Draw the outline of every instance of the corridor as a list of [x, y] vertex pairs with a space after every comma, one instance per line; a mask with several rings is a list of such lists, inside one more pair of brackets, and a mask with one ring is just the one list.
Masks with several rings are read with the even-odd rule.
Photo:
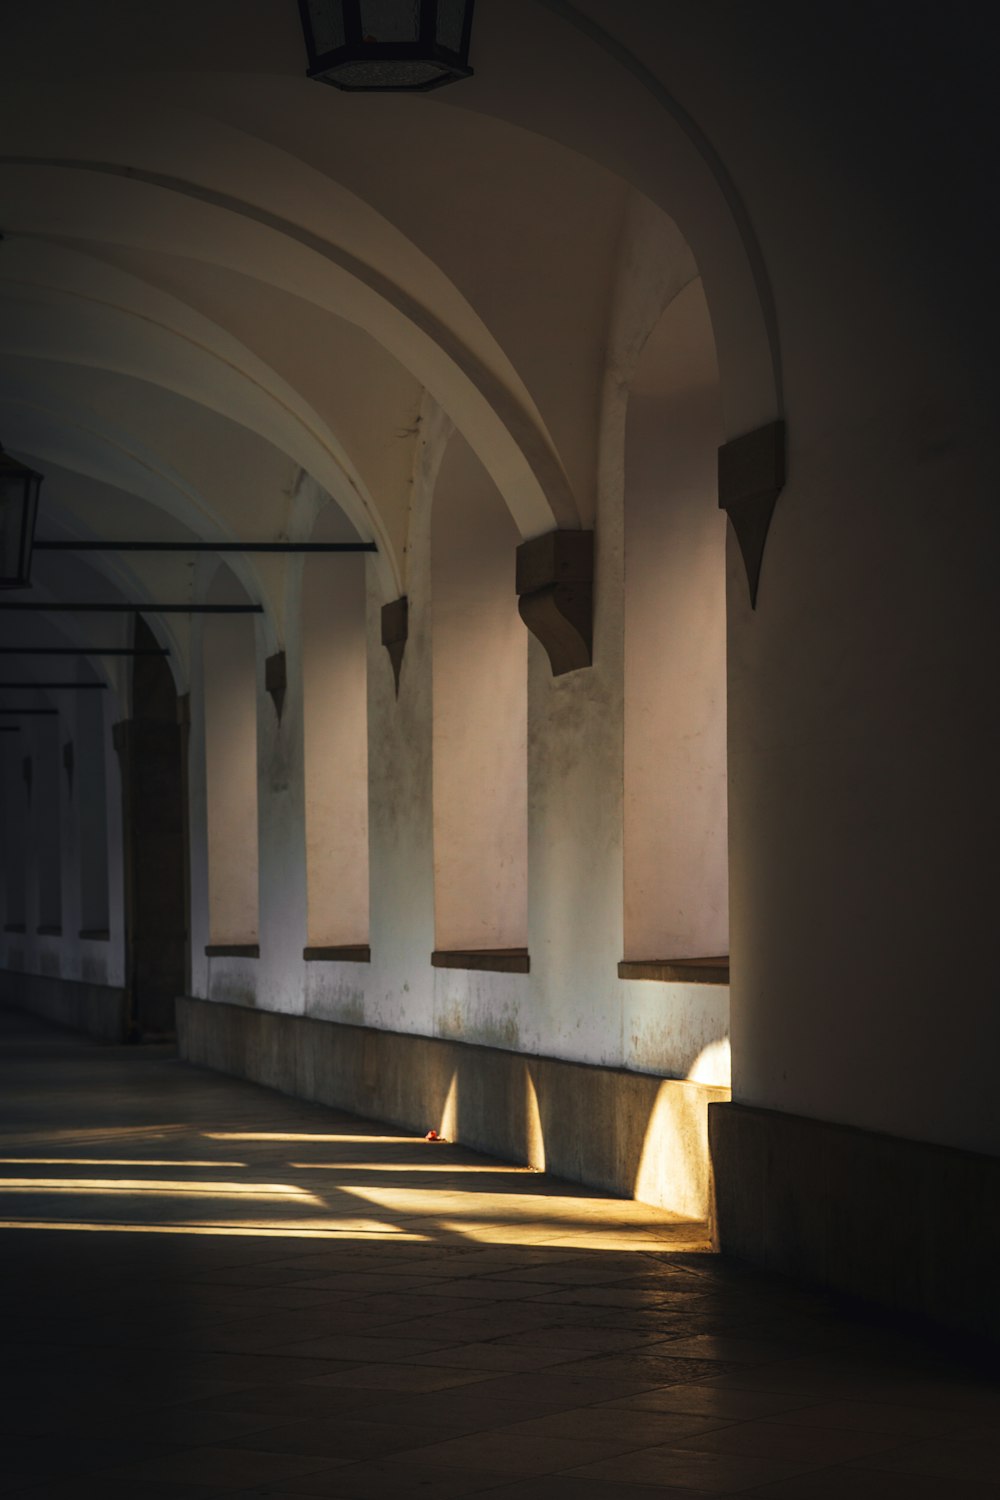
[[452, 1497], [489, 1493], [510, 1500], [628, 1500], [738, 1494], [785, 1500], [1000, 1498], [1000, 1386], [967, 1360], [707, 1253], [704, 1226], [532, 1172], [189, 1067], [166, 1046], [104, 1047], [10, 1011], [0, 1013], [0, 1155], [3, 1370], [1, 1495], [46, 1500], [201, 1500], [207, 1496]]

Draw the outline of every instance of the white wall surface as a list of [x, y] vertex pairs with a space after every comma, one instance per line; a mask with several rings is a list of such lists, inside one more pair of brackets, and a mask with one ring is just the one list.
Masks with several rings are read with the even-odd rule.
[[728, 855], [725, 698], [726, 686], [725, 515], [718, 509], [717, 452], [722, 435], [718, 380], [710, 321], [700, 281], [695, 280], [669, 304], [643, 350], [632, 387], [626, 429], [625, 508], [625, 658], [624, 951], [629, 960], [728, 954]]
[[[253, 618], [245, 615], [211, 615], [203, 627], [205, 751], [209, 920], [211, 944], [248, 944], [257, 941], [259, 914], [258, 873], [258, 753], [257, 738], [258, 692], [257, 651]], [[225, 602], [238, 596], [240, 590], [221, 586], [212, 590], [211, 602]]]
[[500, 495], [465, 441], [456, 433], [450, 438], [439, 471], [432, 501], [431, 560], [434, 857], [436, 948], [445, 950], [523, 948], [527, 939], [527, 870], [526, 641], [513, 585], [515, 548], [520, 538]]
[[[357, 555], [318, 554], [305, 560], [302, 589], [302, 709], [304, 721], [305, 809], [308, 917], [307, 930], [309, 946], [366, 944], [369, 933], [367, 653], [365, 559]], [[321, 519], [312, 535], [315, 541], [328, 539]]]

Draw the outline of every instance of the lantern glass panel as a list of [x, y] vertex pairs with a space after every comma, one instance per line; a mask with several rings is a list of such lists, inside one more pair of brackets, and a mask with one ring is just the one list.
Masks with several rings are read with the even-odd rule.
[[15, 492], [13, 485], [0, 479], [0, 585], [9, 583], [19, 573], [23, 516], [22, 494]]
[[420, 23], [421, 7], [420, 0], [361, 0], [360, 9], [362, 39], [366, 42], [373, 41], [379, 43], [416, 43], [420, 37]]
[[0, 450], [0, 587], [26, 587], [30, 582], [30, 566], [41, 480], [41, 476], [12, 459]]
[[438, 0], [437, 15], [437, 40], [440, 45], [456, 53], [463, 52], [466, 14], [468, 8], [466, 0]]
[[346, 38], [343, 14], [343, 6], [335, 0], [307, 0], [307, 8], [313, 36], [313, 43], [316, 54], [321, 56], [345, 45]]

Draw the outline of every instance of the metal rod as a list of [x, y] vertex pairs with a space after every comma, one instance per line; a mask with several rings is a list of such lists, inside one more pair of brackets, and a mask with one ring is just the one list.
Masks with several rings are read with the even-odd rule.
[[59, 713], [57, 709], [49, 708], [16, 708], [0, 707], [0, 715], [9, 716], [21, 716], [25, 715], [38, 716], [55, 716]]
[[107, 613], [152, 613], [261, 614], [264, 607], [260, 604], [195, 604], [124, 602], [119, 603], [67, 602], [48, 603], [32, 601], [18, 602], [2, 601], [0, 605], [0, 611], [100, 612]]
[[72, 541], [35, 539], [34, 551], [98, 551], [224, 553], [262, 553], [285, 554], [334, 553], [373, 553], [377, 551], [376, 542], [239, 542], [115, 540], [111, 541], [94, 540]]
[[11, 725], [0, 725], [0, 733], [17, 733], [21, 732], [20, 727]]
[[0, 681], [0, 690], [104, 690], [108, 685], [103, 682], [80, 681], [74, 682], [28, 682]]
[[153, 648], [113, 647], [95, 645], [83, 647], [0, 646], [0, 655], [88, 656], [97, 654], [101, 655], [130, 657], [139, 656], [165, 656], [170, 654], [168, 648], [158, 647]]

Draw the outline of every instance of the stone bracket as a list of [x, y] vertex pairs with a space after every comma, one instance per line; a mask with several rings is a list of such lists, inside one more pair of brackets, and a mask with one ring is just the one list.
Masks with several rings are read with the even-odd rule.
[[381, 633], [382, 643], [388, 652], [394, 675], [395, 691], [398, 699], [401, 668], [408, 635], [408, 598], [404, 595], [383, 606], [381, 613]]
[[431, 957], [432, 967], [480, 971], [515, 973], [530, 973], [530, 957], [527, 949], [517, 948], [462, 950], [433, 950]]
[[719, 506], [729, 515], [743, 558], [752, 608], [756, 607], [763, 553], [776, 500], [785, 483], [786, 427], [779, 419], [720, 446], [718, 453]]
[[325, 961], [332, 962], [371, 963], [371, 948], [366, 943], [356, 945], [317, 945], [304, 947], [303, 960], [307, 962]]
[[594, 533], [589, 531], [556, 530], [525, 542], [516, 549], [516, 583], [519, 612], [526, 626], [542, 645], [548, 655], [554, 677], [592, 666], [594, 550]]
[[265, 659], [265, 689], [272, 699], [280, 725], [287, 687], [286, 653], [282, 650]]

